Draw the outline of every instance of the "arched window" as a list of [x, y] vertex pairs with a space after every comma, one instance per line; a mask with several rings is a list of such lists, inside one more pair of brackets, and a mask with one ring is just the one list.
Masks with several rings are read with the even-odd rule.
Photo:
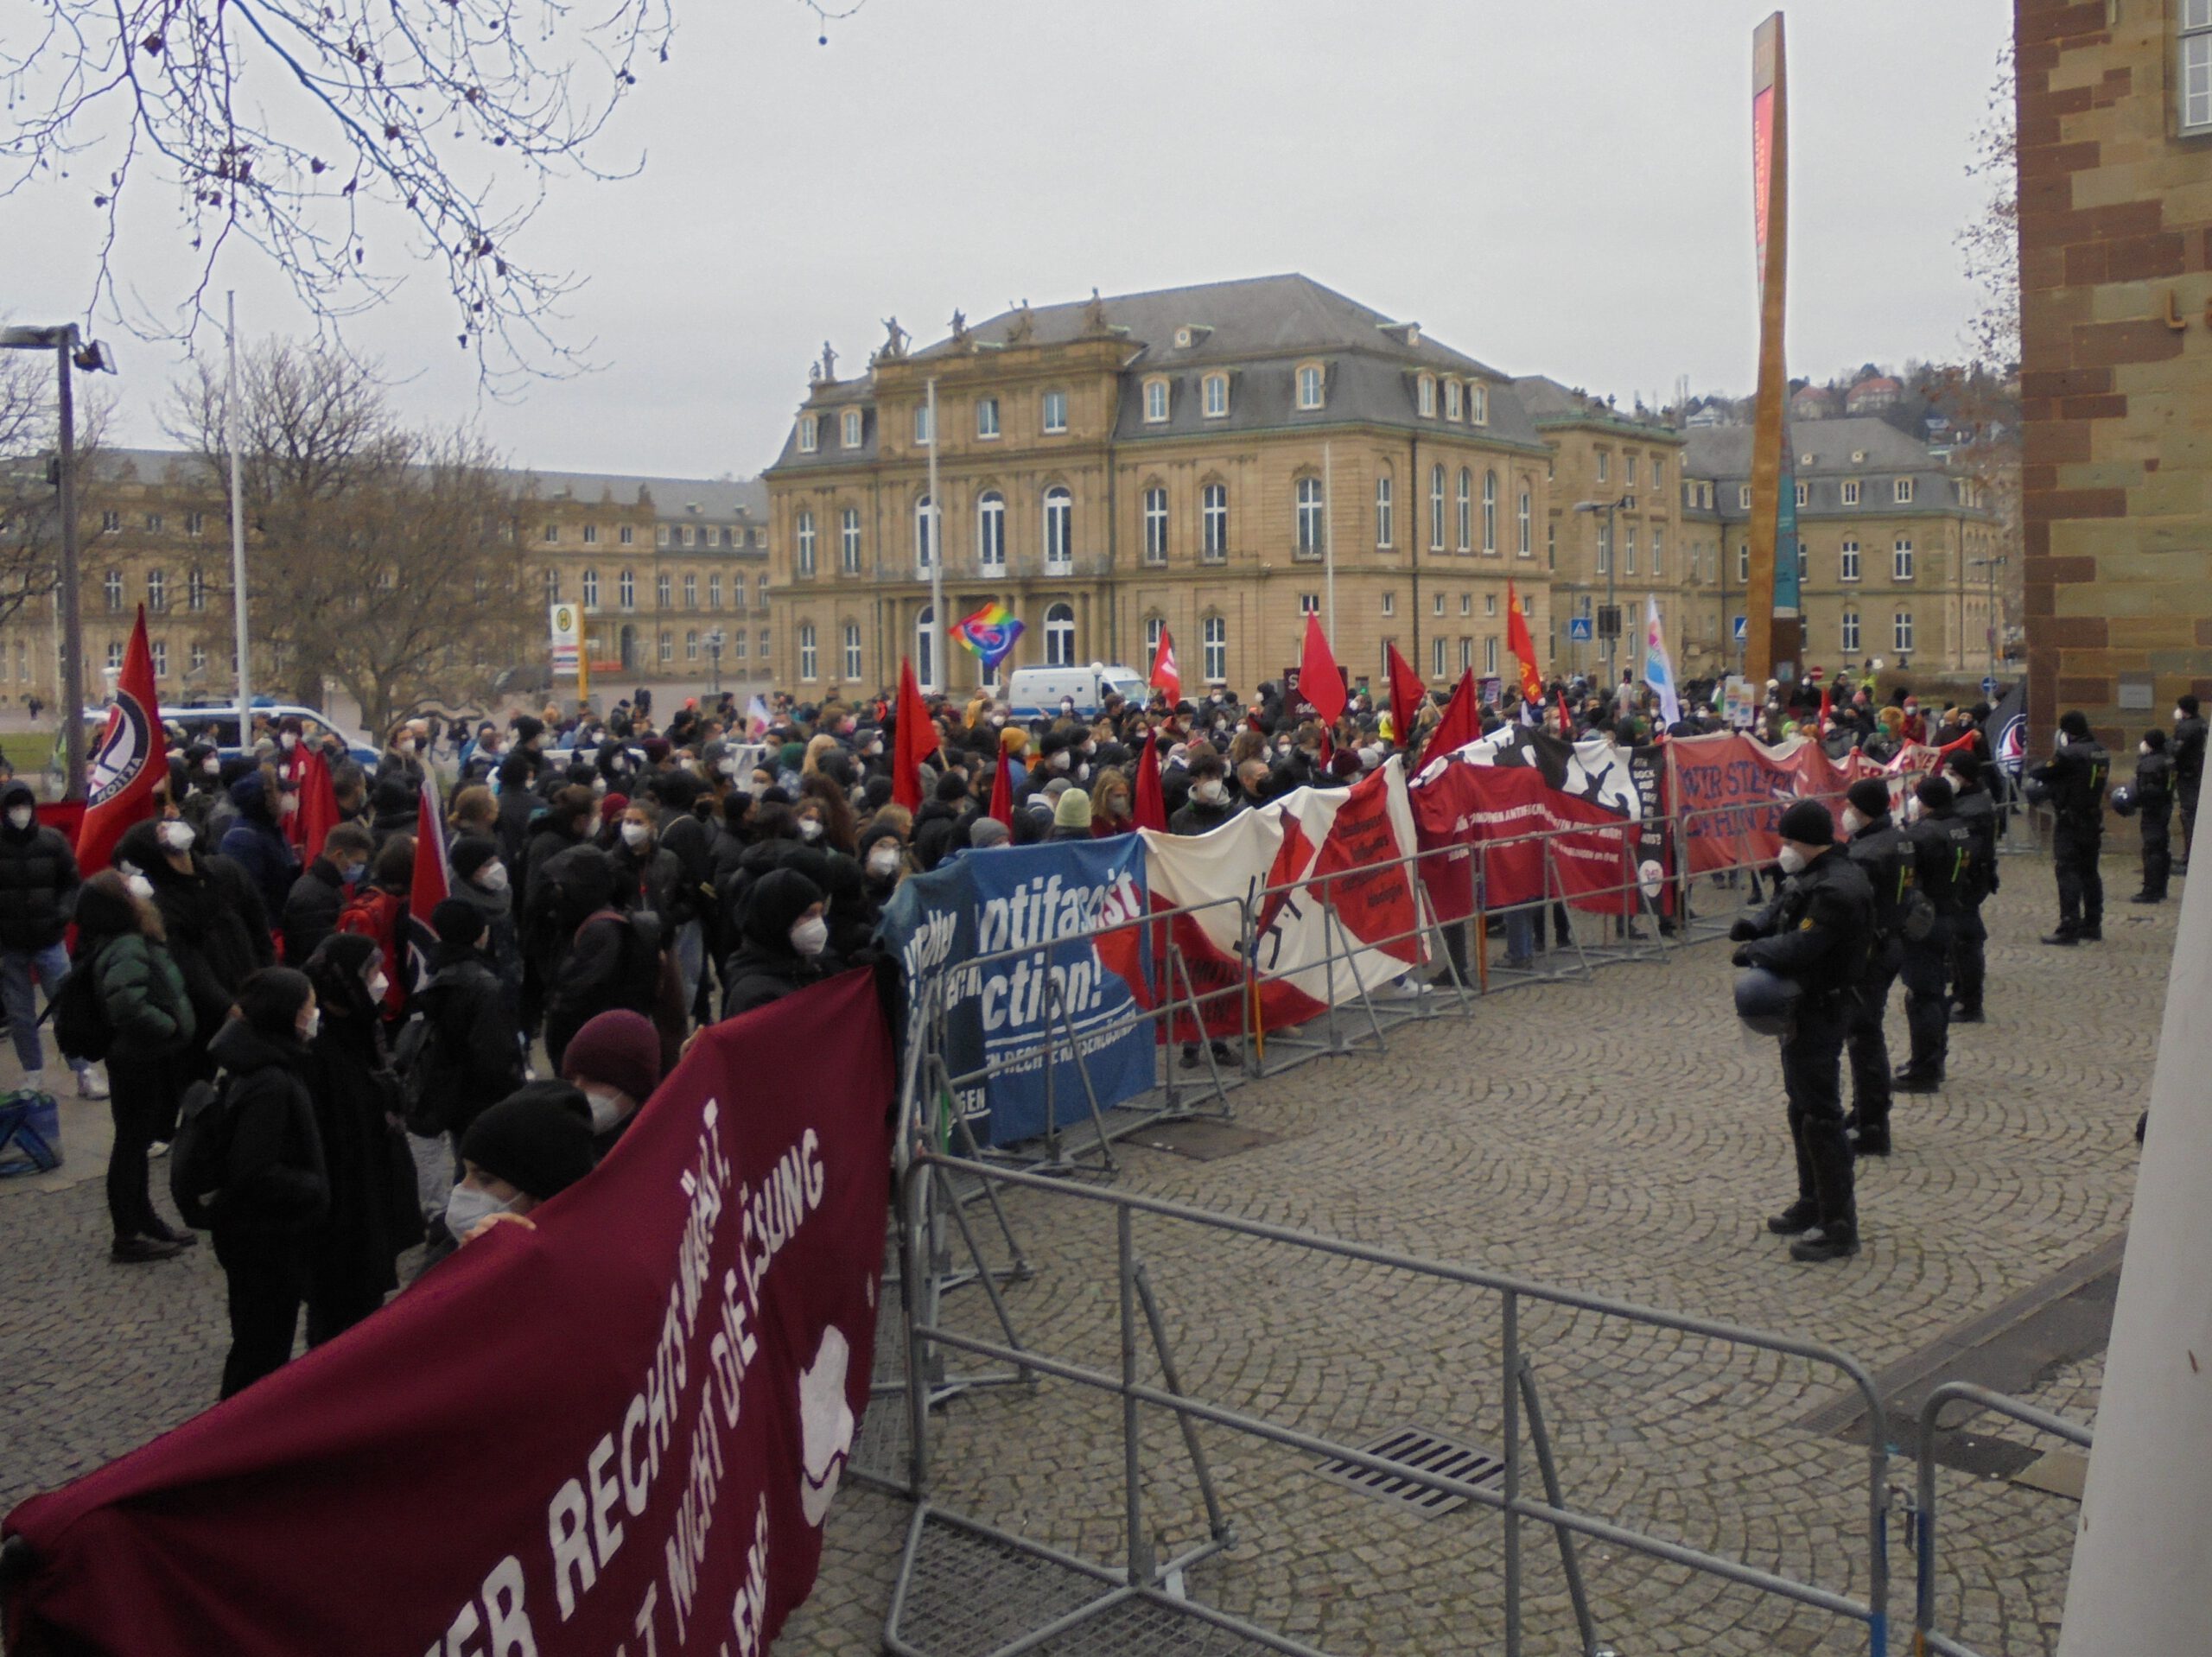
[[817, 571], [816, 526], [813, 512], [804, 510], [798, 513], [795, 526], [796, 573], [802, 577], [811, 577]]
[[1229, 517], [1226, 486], [1221, 483], [1206, 483], [1202, 492], [1202, 555], [1206, 561], [1217, 562], [1225, 561], [1228, 550], [1228, 529]]
[[1075, 620], [1072, 607], [1065, 602], [1052, 604], [1046, 610], [1045, 624], [1046, 664], [1049, 666], [1071, 666], [1075, 662]]
[[1226, 666], [1227, 632], [1225, 619], [1217, 614], [1204, 618], [1201, 630], [1203, 676], [1211, 682], [1226, 682]]
[[977, 511], [978, 566], [981, 573], [996, 575], [1004, 574], [1007, 560], [1004, 498], [997, 491], [985, 492], [979, 499]]
[[[1525, 558], [1532, 556], [1532, 492], [1524, 486], [1518, 492], [1516, 508], [1516, 556]], [[1657, 556], [1655, 544], [1655, 567]]]
[[588, 610], [594, 610], [599, 606], [600, 594], [599, 576], [595, 568], [587, 568], [582, 575], [582, 605]]
[[1299, 556], [1319, 557], [1323, 550], [1323, 491], [1319, 478], [1307, 477], [1298, 479], [1296, 486], [1295, 514], [1296, 521], [1296, 549]]
[[1482, 552], [1486, 555], [1495, 555], [1497, 550], [1497, 479], [1495, 471], [1485, 471], [1482, 491]]
[[1168, 495], [1164, 486], [1154, 484], [1143, 490], [1142, 504], [1144, 560], [1148, 564], [1163, 565], [1167, 562], [1168, 543]]
[[[817, 632], [812, 622], [802, 623], [798, 630], [799, 672], [802, 680], [811, 682], [818, 677], [818, 664]], [[696, 658], [696, 633], [686, 632], [687, 657]]]
[[621, 608], [627, 610], [635, 608], [635, 581], [633, 569], [626, 567], [620, 573], [618, 580], [619, 601]]
[[924, 494], [916, 501], [914, 530], [917, 568], [927, 570], [934, 562], [935, 533], [933, 505], [930, 496]]
[[846, 681], [855, 682], [861, 681], [862, 666], [861, 643], [861, 629], [857, 622], [849, 620], [843, 625], [843, 676]]
[[856, 575], [861, 571], [861, 521], [860, 511], [856, 506], [848, 506], [842, 511], [841, 518], [842, 567], [845, 574]]
[[1433, 467], [1431, 478], [1431, 499], [1430, 550], [1439, 552], [1443, 551], [1445, 544], [1445, 516], [1446, 469], [1440, 462]]
[[1379, 475], [1376, 480], [1375, 517], [1376, 546], [1386, 549], [1393, 544], [1394, 523], [1392, 480], [1389, 473]]
[[917, 617], [914, 659], [918, 680], [924, 688], [933, 690], [938, 688], [936, 680], [936, 632], [933, 607], [925, 606]]
[[1071, 568], [1072, 496], [1065, 486], [1052, 486], [1044, 495], [1045, 565], [1047, 574], [1066, 574]]
[[1469, 551], [1471, 544], [1471, 474], [1469, 469], [1462, 467], [1458, 473], [1456, 500], [1457, 549], [1463, 553]]

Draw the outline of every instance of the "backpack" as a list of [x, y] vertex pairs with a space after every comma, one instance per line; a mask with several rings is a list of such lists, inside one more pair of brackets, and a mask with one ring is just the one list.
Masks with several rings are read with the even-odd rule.
[[402, 1115], [408, 1133], [420, 1138], [437, 1138], [449, 1126], [452, 1084], [458, 1070], [448, 1059], [435, 1013], [442, 1010], [438, 999], [427, 996], [427, 990], [436, 987], [435, 979], [404, 1022], [392, 1049], [392, 1067], [399, 1083]]
[[592, 924], [610, 921], [619, 924], [623, 929], [623, 962], [612, 987], [616, 998], [613, 1004], [651, 1015], [659, 994], [662, 930], [657, 916], [607, 909], [594, 911], [577, 928], [576, 936]]
[[185, 1091], [180, 1101], [177, 1128], [172, 1139], [169, 1162], [170, 1194], [185, 1224], [198, 1229], [210, 1229], [219, 1209], [235, 1129], [235, 1117], [228, 1095], [228, 1076], [219, 1082], [195, 1081]]
[[65, 1058], [93, 1062], [106, 1059], [111, 1049], [115, 1034], [102, 1006], [95, 972], [98, 951], [79, 956], [51, 994], [47, 1009], [56, 1043]]

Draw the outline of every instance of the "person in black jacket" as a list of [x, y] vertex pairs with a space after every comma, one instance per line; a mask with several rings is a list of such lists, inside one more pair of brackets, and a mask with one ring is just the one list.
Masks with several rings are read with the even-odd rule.
[[548, 863], [541, 898], [551, 917], [551, 930], [557, 944], [548, 974], [544, 1038], [548, 1055], [557, 1070], [568, 1041], [590, 1017], [614, 1007], [626, 1007], [651, 1017], [656, 1009], [659, 980], [659, 927], [657, 918], [632, 914], [608, 855], [593, 846], [573, 847]]
[[2060, 911], [2058, 929], [2041, 940], [2046, 944], [2071, 947], [2084, 942], [2101, 942], [2103, 891], [2099, 861], [2103, 832], [2103, 801], [2110, 768], [2109, 754], [2094, 740], [2086, 715], [2077, 709], [2061, 715], [2056, 748], [2051, 759], [2030, 770], [2028, 778], [2054, 808], [2053, 861]]
[[1210, 748], [1201, 748], [1191, 757], [1188, 765], [1189, 790], [1187, 803], [1170, 816], [1169, 832], [1178, 835], [1199, 835], [1222, 825], [1243, 808], [1243, 803], [1232, 795], [1227, 783], [1225, 761]]
[[311, 1240], [307, 1316], [307, 1343], [318, 1346], [377, 1311], [397, 1284], [397, 1256], [423, 1235], [414, 1167], [397, 1125], [399, 1093], [385, 1038], [380, 1006], [390, 985], [382, 951], [370, 938], [356, 934], [334, 934], [320, 946], [302, 968], [315, 987], [319, 1014], [307, 1076], [322, 1144], [330, 1194], [329, 1213]]
[[265, 914], [279, 917], [300, 869], [298, 854], [286, 837], [282, 820], [296, 809], [297, 793], [280, 784], [275, 769], [264, 766], [248, 772], [232, 784], [228, 794], [238, 812], [224, 833], [216, 849], [238, 865], [256, 885]]
[[2170, 752], [2174, 769], [2174, 787], [2184, 842], [2178, 867], [2185, 873], [2193, 847], [2194, 830], [2207, 746], [2208, 724], [2201, 715], [2198, 697], [2185, 694], [2177, 698]]
[[366, 875], [374, 844], [370, 832], [359, 824], [340, 822], [329, 830], [321, 850], [293, 885], [282, 910], [282, 932], [286, 962], [295, 965], [303, 964], [334, 931], [346, 898]]
[[1872, 943], [1847, 1037], [1853, 1104], [1846, 1123], [1855, 1154], [1887, 1156], [1890, 1150], [1889, 1132], [1893, 1076], [1884, 1025], [1891, 991], [1903, 966], [1905, 945], [1904, 929], [1916, 860], [1905, 832], [1892, 819], [1888, 781], [1867, 777], [1850, 785], [1843, 816], [1848, 857], [1866, 875], [1872, 892]]
[[1916, 789], [1922, 816], [1907, 831], [1914, 854], [1914, 884], [1935, 911], [1933, 923], [1921, 939], [1907, 939], [1903, 968], [1910, 1047], [1909, 1064], [1892, 1079], [1895, 1092], [1930, 1093], [1942, 1087], [1948, 1055], [1948, 979], [1952, 947], [1965, 913], [1967, 893], [1980, 886], [1980, 839], [1973, 826], [1956, 812], [1953, 788], [1941, 775], [1922, 778]]
[[456, 1140], [480, 1112], [524, 1083], [524, 1057], [519, 1027], [486, 948], [492, 932], [482, 911], [469, 898], [448, 898], [434, 907], [430, 922], [439, 941], [432, 959], [433, 975], [412, 1003], [431, 1021], [435, 1030], [435, 1048], [441, 1059], [437, 1074], [425, 1081], [434, 1116]]
[[309, 1063], [308, 1044], [318, 1032], [319, 1012], [312, 983], [299, 971], [275, 967], [254, 973], [238, 987], [236, 1014], [220, 1025], [208, 1050], [225, 1074], [219, 1104], [229, 1121], [227, 1156], [211, 1225], [218, 1260], [226, 1273], [232, 1343], [224, 1368], [220, 1396], [226, 1399], [289, 1362], [301, 1308], [310, 1290], [310, 1240], [329, 1209], [330, 1190], [315, 1105], [305, 1080]]
[[170, 952], [183, 975], [198, 1026], [194, 1047], [177, 1062], [188, 1078], [213, 1075], [209, 1050], [245, 979], [257, 969], [274, 964], [274, 951], [267, 917], [256, 886], [233, 861], [219, 855], [203, 856], [194, 849], [195, 836], [189, 823], [173, 815], [135, 825], [118, 840], [114, 854], [117, 864], [143, 875], [152, 887], [153, 901], [162, 915]]
[[1840, 1055], [1872, 943], [1873, 893], [1865, 873], [1835, 845], [1834, 821], [1825, 804], [1802, 799], [1786, 809], [1780, 821], [1782, 890], [1761, 916], [1737, 920], [1729, 936], [1740, 945], [1732, 959], [1738, 968], [1759, 968], [1796, 983], [1802, 992], [1791, 1031], [1781, 1039], [1782, 1067], [1798, 1177], [1798, 1199], [1766, 1222], [1770, 1231], [1792, 1237], [1791, 1257], [1802, 1261], [1824, 1261], [1854, 1254], [1859, 1248], [1851, 1150], [1845, 1135], [1840, 1091]]
[[776, 868], [760, 876], [753, 886], [745, 911], [740, 946], [723, 968], [723, 1018], [728, 1019], [773, 1001], [813, 981], [819, 975], [818, 963], [830, 938], [824, 892], [813, 880], [791, 868]]
[[520, 873], [533, 821], [546, 803], [533, 784], [537, 771], [535, 754], [518, 749], [503, 759], [495, 774], [499, 786], [496, 834], [502, 858], [513, 875]]
[[1976, 865], [1961, 892], [1961, 906], [1951, 948], [1952, 1023], [1985, 1022], [1986, 924], [1981, 918], [1981, 906], [1999, 888], [1999, 844], [2004, 828], [1997, 805], [1983, 782], [1987, 768], [1971, 751], [1962, 749], [1946, 757], [1942, 773], [1953, 788], [1957, 812], [1973, 831], [1978, 849]]
[[[70, 967], [62, 940], [73, 915], [81, 879], [70, 842], [56, 830], [36, 822], [35, 795], [27, 784], [12, 781], [0, 790], [0, 1001], [29, 1089], [44, 1091], [43, 1049], [38, 1025], [36, 987], [43, 987], [49, 999]], [[108, 1093], [87, 1063], [71, 1060], [80, 1096], [104, 1099]]]
[[2167, 752], [2167, 733], [2154, 727], [2145, 732], [2140, 742], [2134, 780], [2133, 805], [2139, 820], [2143, 876], [2141, 889], [2129, 899], [2138, 905], [2161, 903], [2166, 898], [2172, 865], [2170, 828], [2175, 795], [2176, 766]]

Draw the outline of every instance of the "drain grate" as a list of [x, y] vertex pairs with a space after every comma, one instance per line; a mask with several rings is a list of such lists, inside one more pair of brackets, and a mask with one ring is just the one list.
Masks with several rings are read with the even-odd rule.
[[1427, 1516], [1442, 1515], [1466, 1504], [1467, 1498], [1436, 1488], [1408, 1475], [1416, 1471], [1484, 1488], [1502, 1484], [1505, 1463], [1495, 1452], [1465, 1444], [1422, 1428], [1399, 1428], [1360, 1448], [1363, 1454], [1387, 1460], [1409, 1470], [1406, 1473], [1381, 1470], [1339, 1457], [1326, 1459], [1314, 1470], [1324, 1476]]

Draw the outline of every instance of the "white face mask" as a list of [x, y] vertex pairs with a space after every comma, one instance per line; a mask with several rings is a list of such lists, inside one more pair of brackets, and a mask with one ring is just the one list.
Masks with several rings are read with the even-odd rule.
[[626, 845], [633, 849], [641, 848], [650, 842], [652, 830], [645, 823], [633, 822], [625, 822], [621, 826], [621, 835]]
[[366, 981], [366, 989], [372, 1002], [381, 1004], [390, 991], [390, 982], [386, 975], [380, 970]]
[[296, 1026], [300, 1039], [305, 1042], [313, 1042], [319, 1032], [321, 1009], [319, 1006], [308, 1010], [303, 1020]]
[[407, 737], [400, 740], [396, 746], [397, 752], [404, 756], [412, 755], [416, 752], [416, 745], [414, 738]]
[[494, 859], [486, 861], [474, 878], [476, 884], [486, 891], [503, 892], [509, 888], [508, 873], [504, 864]]
[[868, 873], [878, 879], [888, 879], [898, 872], [900, 862], [900, 854], [897, 849], [891, 848], [880, 848], [870, 853], [867, 865]]
[[[2147, 757], [2152, 751], [2149, 744], [2146, 742], [2139, 744], [2139, 753], [2143, 756]], [[11, 821], [16, 816], [16, 813], [10, 811]], [[17, 826], [22, 827], [22, 823], [18, 822]]]
[[203, 774], [210, 776], [219, 776], [220, 769], [220, 763], [219, 756], [210, 756], [201, 762], [201, 770]]
[[1795, 846], [1785, 846], [1781, 849], [1777, 860], [1780, 868], [1786, 873], [1794, 875], [1803, 871], [1808, 862], [1803, 853]]
[[283, 818], [289, 818], [296, 813], [298, 807], [298, 799], [296, 795], [288, 793], [282, 796], [279, 809], [279, 816]]
[[603, 775], [594, 778], [592, 785], [594, 794], [603, 797], [608, 790], [608, 782]]
[[458, 1184], [452, 1190], [446, 1206], [445, 1219], [448, 1233], [457, 1241], [464, 1239], [475, 1226], [492, 1215], [511, 1210], [512, 1201], [503, 1202], [480, 1189], [464, 1184]]
[[820, 839], [823, 832], [823, 825], [818, 819], [811, 817], [799, 819], [798, 828], [801, 838], [808, 843]]
[[1847, 834], [1855, 835], [1865, 827], [1868, 820], [1854, 807], [1846, 806], [1842, 815], [1842, 823]]
[[721, 776], [728, 778], [734, 778], [738, 771], [738, 763], [734, 759], [725, 756], [717, 762], [717, 769]]
[[1207, 778], [1193, 784], [1191, 790], [1192, 796], [1205, 804], [1217, 805], [1225, 802], [1227, 792], [1225, 784], [1218, 778]]
[[596, 1086], [585, 1086], [581, 1089], [589, 1103], [591, 1131], [595, 1134], [607, 1132], [624, 1119], [628, 1113], [624, 1102], [626, 1096], [615, 1089]]
[[803, 956], [810, 958], [820, 954], [826, 946], [829, 932], [827, 920], [821, 917], [811, 917], [795, 923], [790, 930], [790, 939], [795, 950]]
[[26, 805], [20, 805], [9, 808], [8, 818], [12, 826], [20, 830], [29, 828], [35, 818], [35, 808]]
[[157, 840], [166, 852], [181, 854], [188, 851], [195, 841], [195, 831], [190, 824], [180, 819], [170, 819], [161, 822], [156, 831]]
[[298, 740], [297, 734], [291, 733], [284, 733], [280, 735], [280, 745], [287, 752], [292, 751], [296, 747]]

